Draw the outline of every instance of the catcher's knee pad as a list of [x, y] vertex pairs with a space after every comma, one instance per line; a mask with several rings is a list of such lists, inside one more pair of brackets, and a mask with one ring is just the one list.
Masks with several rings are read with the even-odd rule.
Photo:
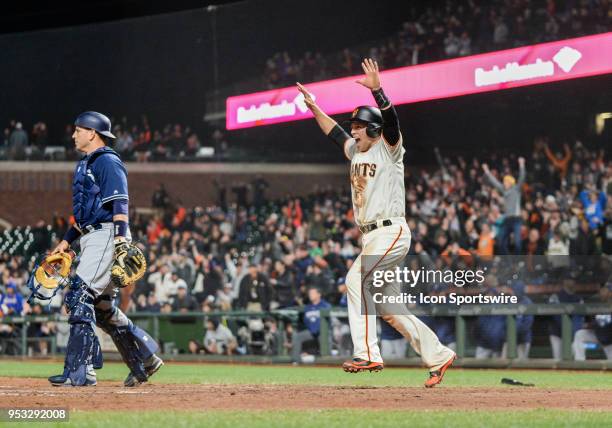
[[92, 294], [87, 288], [86, 284], [76, 275], [71, 281], [70, 290], [66, 295], [64, 301], [69, 314], [69, 324], [82, 323], [95, 323], [94, 301], [94, 297]]
[[99, 310], [107, 311], [111, 309], [114, 305], [113, 303], [115, 295], [114, 294], [107, 294], [103, 293], [95, 298], [94, 302], [94, 306], [97, 312]]
[[118, 308], [113, 304], [113, 296], [107, 295], [100, 295], [94, 301], [94, 306], [97, 324], [101, 328], [108, 334], [110, 335], [112, 329], [123, 326], [127, 326], [130, 322], [126, 315]]

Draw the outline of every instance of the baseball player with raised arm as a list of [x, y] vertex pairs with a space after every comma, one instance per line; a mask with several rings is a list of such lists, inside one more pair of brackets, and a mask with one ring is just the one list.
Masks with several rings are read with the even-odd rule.
[[[353, 359], [345, 362], [342, 367], [346, 372], [379, 371], [384, 368], [377, 338], [376, 313], [381, 314], [385, 320], [407, 338], [429, 369], [429, 377], [425, 383], [425, 387], [432, 387], [441, 382], [446, 371], [456, 358], [454, 352], [441, 344], [434, 332], [415, 316], [410, 313], [405, 305], [394, 305], [376, 304], [374, 314], [366, 297], [371, 295], [371, 276], [373, 269], [392, 270], [402, 262], [409, 250], [411, 237], [405, 218], [405, 197], [403, 157], [405, 152], [396, 111], [381, 87], [378, 64], [371, 59], [365, 59], [361, 65], [366, 75], [356, 82], [370, 90], [379, 108], [364, 106], [356, 107], [351, 116], [351, 136], [320, 109], [304, 86], [298, 83], [298, 88], [321, 129], [332, 141], [340, 146], [351, 163], [350, 174], [353, 207], [356, 222], [362, 233], [362, 251], [347, 275], [349, 322], [353, 344]], [[385, 284], [385, 294], [400, 294], [399, 283]], [[363, 260], [375, 260], [369, 264]]]
[[69, 313], [70, 334], [66, 352], [64, 371], [61, 375], [49, 377], [51, 384], [57, 386], [85, 386], [97, 384], [94, 368], [102, 368], [102, 358], [100, 346], [94, 331], [95, 323], [109, 334], [130, 371], [123, 385], [130, 387], [144, 382], [164, 364], [156, 354], [158, 346], [151, 336], [131, 322], [123, 312], [113, 304], [118, 287], [124, 287], [140, 277], [146, 269], [146, 261], [141, 251], [131, 243], [128, 221], [128, 201], [127, 172], [118, 154], [105, 144], [105, 138], [113, 139], [110, 120], [101, 113], [90, 111], [81, 114], [76, 118], [73, 136], [76, 149], [85, 154], [75, 168], [73, 183], [73, 212], [76, 223], [69, 229], [52, 254], [63, 254], [68, 252], [72, 243], [80, 237], [80, 260], [74, 276], [70, 280], [70, 288], [65, 297], [65, 304]]

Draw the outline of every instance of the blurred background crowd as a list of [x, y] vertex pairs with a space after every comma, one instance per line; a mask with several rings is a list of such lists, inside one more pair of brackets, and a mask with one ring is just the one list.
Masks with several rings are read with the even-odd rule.
[[[241, 2], [239, 6], [199, 8], [180, 13], [0, 37], [0, 46], [14, 54], [0, 72], [8, 82], [0, 160], [25, 172], [4, 175], [0, 187], [19, 193], [19, 174], [28, 175], [27, 164], [10, 161], [77, 160], [69, 118], [85, 108], [109, 111], [117, 138], [111, 145], [125, 161], [339, 162], [342, 156], [322, 137], [312, 121], [226, 132], [222, 122], [226, 96], [361, 73], [361, 58], [375, 58], [383, 70], [611, 31], [612, 13], [609, 0], [474, 0], [397, 3], [354, 0], [350, 11], [342, 5], [317, 0], [303, 5], [304, 26], [317, 19], [320, 34], [298, 30], [293, 6], [284, 2]], [[397, 109], [406, 142], [406, 215], [413, 239], [406, 264], [456, 270], [487, 266], [492, 273], [481, 286], [456, 290], [445, 284], [418, 285], [417, 290], [434, 296], [451, 293], [514, 294], [521, 303], [612, 303], [607, 267], [612, 253], [612, 162], [605, 150], [610, 142], [609, 75], [401, 106]], [[131, 206], [129, 227], [147, 255], [149, 270], [141, 282], [117, 295], [117, 301], [128, 313], [210, 313], [230, 310], [258, 314], [238, 321], [232, 317], [206, 316], [204, 337], [194, 337], [180, 352], [199, 354], [287, 353], [296, 363], [317, 352], [325, 311], [346, 307], [345, 275], [360, 252], [361, 234], [354, 222], [348, 178], [344, 189], [327, 187], [272, 200], [266, 195], [272, 186], [262, 174], [248, 183], [225, 183], [215, 180], [216, 203], [187, 207], [160, 183], [148, 206]], [[0, 224], [0, 321], [9, 316], [64, 313], [59, 295], [46, 307], [27, 304], [27, 281], [37, 257], [55, 246], [73, 220], [65, 212], [24, 227]], [[561, 359], [561, 316], [515, 315], [520, 358], [543, 355]], [[612, 314], [572, 315], [573, 358], [583, 361], [589, 348], [612, 360]], [[469, 321], [470, 348], [476, 358], [506, 355], [506, 316], [478, 316]], [[48, 353], [48, 337], [56, 337], [60, 351], [68, 337], [68, 323], [35, 321], [27, 325], [26, 337], [39, 338], [33, 352]], [[331, 316], [331, 352], [350, 355], [350, 334], [345, 316]], [[381, 320], [381, 345], [385, 358], [402, 357], [408, 352], [405, 339]], [[0, 353], [19, 354], [21, 326], [7, 322], [0, 323]], [[454, 317], [423, 317], [446, 345], [455, 346]], [[299, 323], [282, 322], [284, 310], [299, 309]], [[109, 47], [92, 57], [78, 55], [97, 43]], [[174, 37], [150, 39], [172, 27]], [[532, 343], [547, 350], [545, 354], [530, 353]], [[78, 71], [85, 60], [91, 65], [87, 74]], [[37, 82], [38, 71], [45, 70], [45, 80]], [[371, 17], [363, 12], [365, 7], [377, 11]], [[58, 104], [57, 93], [69, 94]]]
[[[478, 288], [463, 292], [516, 295], [521, 303], [540, 302], [610, 302], [611, 283], [596, 272], [597, 260], [612, 255], [612, 163], [602, 151], [589, 149], [580, 140], [558, 147], [539, 137], [530, 152], [503, 156], [494, 152], [471, 157], [451, 157], [437, 151], [438, 167], [430, 170], [410, 170], [406, 177], [406, 215], [412, 234], [411, 257], [440, 268], [458, 269], [484, 262], [493, 267], [505, 258], [520, 256], [520, 269], [514, 265], [504, 274], [501, 267]], [[279, 352], [272, 342], [283, 334], [295, 361], [301, 359], [302, 345], [319, 336], [321, 309], [346, 306], [345, 275], [360, 251], [360, 233], [354, 221], [349, 191], [329, 188], [315, 189], [308, 196], [269, 200], [265, 194], [270, 184], [261, 175], [229, 196], [227, 188], [218, 182], [216, 205], [185, 207], [160, 184], [145, 214], [131, 206], [131, 230], [135, 240], [142, 244], [150, 264], [146, 275], [120, 303], [130, 312], [208, 312], [234, 310], [263, 311], [297, 308], [304, 310], [299, 332], [289, 325], [280, 332], [274, 318], [257, 319], [259, 329], [267, 334], [267, 353]], [[26, 305], [28, 276], [37, 255], [55, 246], [72, 220], [59, 214], [49, 222], [42, 220], [33, 227], [5, 230], [0, 239], [0, 314], [9, 315], [61, 311], [61, 298], [55, 299], [48, 308]], [[208, 339], [193, 339], [188, 352], [248, 352], [246, 339], [241, 341], [238, 328], [232, 332], [218, 317], [207, 320]], [[473, 325], [477, 358], [504, 354], [505, 316], [482, 317]], [[591, 335], [612, 353], [612, 318], [572, 317], [575, 340]], [[348, 352], [351, 343], [346, 319], [333, 319], [333, 347], [337, 352]], [[426, 318], [443, 342], [451, 345], [455, 340], [454, 318]], [[548, 332], [554, 356], [560, 358], [560, 318], [547, 318], [542, 328]], [[534, 317], [519, 316], [520, 345], [531, 344]], [[383, 326], [382, 339], [406, 344], [387, 326]], [[448, 294], [450, 288], [425, 286], [422, 291], [432, 294]], [[53, 334], [53, 328], [42, 322], [32, 334]], [[570, 260], [583, 257], [593, 265], [580, 270]], [[14, 333], [9, 325], [2, 325], [4, 336]], [[545, 256], [545, 269], [533, 268]], [[576, 359], [584, 355], [583, 347], [577, 345]], [[529, 346], [521, 348], [525, 356], [529, 355]]]
[[604, 32], [610, 30], [611, 10], [609, 1], [501, 0], [484, 2], [472, 0], [460, 1], [446, 1], [412, 6], [406, 16], [406, 20], [396, 32], [385, 39], [347, 48], [335, 53], [325, 53], [309, 51], [293, 57], [286, 51], [276, 53], [266, 61], [264, 79], [269, 89], [291, 85], [296, 81], [309, 82], [352, 75], [361, 73], [361, 58], [368, 57], [375, 58], [383, 69], [419, 64], [470, 55]]
[[[147, 117], [143, 114], [139, 121], [133, 122], [124, 117], [117, 121], [113, 121], [113, 132], [117, 138], [111, 145], [124, 159], [141, 162], [156, 161], [183, 161], [209, 159], [220, 161], [225, 159], [228, 149], [228, 145], [224, 133], [219, 129], [212, 129], [203, 143], [197, 133], [188, 125], [178, 123], [168, 124], [159, 128], [152, 128]], [[12, 120], [4, 130], [3, 142], [0, 148], [0, 159], [15, 160], [77, 160], [81, 156], [75, 149], [72, 134], [74, 130], [72, 124], [65, 124], [63, 135], [58, 139], [50, 140], [46, 122], [36, 122], [29, 132], [20, 121]]]

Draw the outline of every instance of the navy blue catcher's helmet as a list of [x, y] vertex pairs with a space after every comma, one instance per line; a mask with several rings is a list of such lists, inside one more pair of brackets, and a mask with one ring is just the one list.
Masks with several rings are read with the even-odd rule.
[[76, 119], [74, 125], [84, 128], [92, 129], [104, 136], [110, 138], [115, 139], [116, 137], [111, 132], [111, 123], [109, 118], [103, 114], [93, 111], [88, 111], [80, 114]]

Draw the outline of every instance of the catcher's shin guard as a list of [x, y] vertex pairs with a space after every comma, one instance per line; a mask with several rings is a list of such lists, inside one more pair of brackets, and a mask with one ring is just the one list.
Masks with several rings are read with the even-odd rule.
[[87, 384], [87, 376], [88, 366], [92, 366], [97, 369], [102, 368], [103, 360], [99, 341], [94, 331], [95, 319], [93, 304], [94, 299], [83, 282], [79, 277], [75, 277], [72, 281], [71, 287], [65, 298], [65, 303], [69, 313], [70, 334], [66, 350], [65, 365], [65, 373], [75, 387]]
[[92, 365], [96, 368], [102, 368], [102, 353], [98, 339], [94, 332], [91, 324], [79, 323], [71, 325], [70, 332], [70, 336], [66, 350], [65, 367], [68, 377], [74, 386], [84, 386], [87, 382], [87, 378], [88, 366]]
[[130, 322], [132, 328], [131, 332], [133, 339], [137, 344], [140, 352], [140, 356], [143, 362], [145, 362], [148, 360], [158, 351], [159, 347], [156, 341], [145, 331], [138, 326], [134, 325]]
[[132, 332], [133, 326], [131, 321], [129, 321], [129, 325], [114, 328], [111, 332], [111, 337], [118, 350], [121, 355], [123, 360], [130, 370], [139, 381], [146, 382], [148, 378], [146, 372], [139, 348], [133, 338], [133, 334]]
[[95, 312], [98, 325], [101, 328], [112, 337], [112, 331], [120, 327], [127, 327], [127, 333], [126, 338], [131, 339], [139, 351], [139, 355], [142, 361], [146, 363], [159, 349], [157, 342], [145, 331], [132, 323], [126, 315], [117, 307], [113, 305], [111, 296], [101, 295], [96, 299], [95, 306]]
[[158, 349], [158, 345], [153, 338], [140, 328], [134, 325], [117, 307], [113, 306], [110, 297], [100, 296], [97, 301], [96, 308], [97, 325], [109, 334], [121, 355], [124, 362], [139, 381], [144, 382], [148, 379], [144, 365], [144, 361], [148, 360]]

